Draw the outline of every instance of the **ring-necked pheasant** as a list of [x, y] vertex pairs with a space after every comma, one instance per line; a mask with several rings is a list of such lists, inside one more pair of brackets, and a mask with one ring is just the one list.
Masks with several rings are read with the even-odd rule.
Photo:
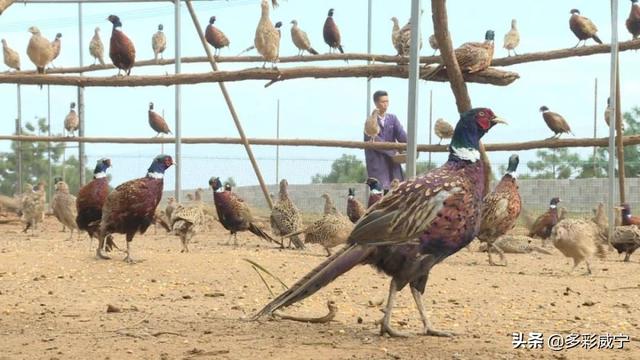
[[[106, 173], [108, 168], [111, 167], [111, 160], [107, 158], [97, 160], [93, 175], [93, 179], [88, 183], [79, 189], [76, 201], [76, 208], [77, 212], [76, 223], [79, 230], [87, 231], [91, 240], [99, 235], [100, 222], [102, 218], [102, 208], [109, 193], [109, 180]], [[108, 245], [109, 249], [113, 244], [110, 237]]]
[[325, 21], [323, 28], [323, 36], [325, 43], [329, 46], [331, 54], [335, 48], [341, 52], [339, 53], [344, 53], [344, 51], [341, 42], [341, 37], [339, 29], [335, 22], [333, 18], [334, 10], [333, 8], [328, 11], [328, 15]]
[[57, 33], [55, 38], [51, 43], [51, 44], [53, 51], [51, 62], [52, 67], [55, 67], [53, 63], [53, 60], [57, 59], [61, 51], [61, 39], [62, 35], [61, 33]]
[[156, 137], [160, 136], [160, 134], [170, 134], [171, 132], [165, 120], [161, 115], [154, 111], [154, 103], [150, 101], [148, 112], [148, 122], [151, 128], [157, 132]]
[[392, 277], [385, 314], [381, 324], [381, 334], [387, 333], [392, 336], [405, 336], [389, 326], [397, 292], [409, 284], [424, 326], [424, 334], [445, 336], [450, 334], [433, 329], [426, 315], [422, 298], [430, 271], [432, 267], [469, 244], [478, 233], [484, 189], [485, 165], [480, 158], [479, 139], [500, 121], [489, 108], [476, 108], [462, 114], [450, 146], [449, 160], [443, 165], [412, 180], [401, 183], [397, 189], [367, 210], [366, 214], [355, 226], [349, 237], [347, 245], [309, 273], [257, 313], [256, 318], [274, 313], [274, 311], [305, 299], [357, 265], [368, 264]]
[[122, 24], [119, 17], [115, 15], [111, 15], [106, 19], [113, 24], [112, 33], [111, 32], [109, 55], [113, 63], [119, 70], [117, 75], [120, 75], [120, 71], [124, 71], [126, 75], [130, 75], [131, 70], [134, 65], [136, 52], [133, 42], [126, 36], [122, 30]]
[[632, 35], [632, 39], [637, 39], [640, 35], [640, 5], [638, 4], [638, 0], [631, 0], [631, 7], [629, 15], [625, 23], [627, 29]]
[[124, 260], [130, 263], [135, 262], [131, 256], [131, 243], [136, 233], [143, 234], [152, 223], [155, 215], [156, 208], [162, 197], [164, 172], [174, 164], [172, 156], [162, 154], [155, 157], [150, 166], [145, 177], [131, 180], [121, 184], [112, 191], [106, 198], [102, 211], [102, 217], [100, 225], [99, 245], [96, 252], [97, 257], [101, 259], [109, 259], [101, 253], [108, 234], [121, 233], [126, 235], [127, 254]]
[[598, 43], [602, 45], [602, 42], [596, 34], [598, 30], [595, 24], [589, 19], [581, 15], [579, 9], [573, 9], [570, 11], [571, 15], [569, 22], [570, 29], [579, 40], [577, 44], [573, 47], [577, 47], [580, 43], [584, 41], [583, 46], [585, 46], [587, 40], [591, 38]]
[[547, 106], [541, 106], [539, 110], [542, 114], [543, 119], [547, 125], [555, 134], [549, 139], [558, 138], [564, 133], [568, 133], [574, 135], [572, 132], [570, 127], [564, 117], [559, 114], [555, 112], [550, 111]]
[[234, 245], [238, 246], [237, 236], [237, 232], [245, 231], [249, 231], [255, 235], [269, 242], [277, 243], [274, 239], [253, 223], [253, 218], [249, 206], [236, 194], [230, 190], [226, 191], [222, 183], [218, 177], [210, 177], [209, 184], [213, 191], [214, 202], [216, 209], [218, 219], [225, 229], [230, 230], [230, 235], [227, 244], [230, 242], [232, 235], [234, 238]]
[[219, 56], [221, 49], [230, 45], [230, 42], [226, 35], [218, 28], [214, 24], [216, 20], [216, 16], [211, 16], [209, 20], [209, 25], [206, 27], [205, 36], [206, 41], [214, 48], [214, 56]]
[[506, 262], [503, 251], [498, 247], [494, 246], [494, 242], [500, 237], [504, 235], [514, 227], [521, 211], [521, 199], [516, 181], [516, 172], [519, 161], [518, 154], [513, 154], [509, 159], [507, 171], [498, 184], [492, 193], [488, 194], [483, 201], [481, 226], [478, 235], [478, 239], [482, 242], [487, 244], [488, 262], [492, 265], [496, 265], [493, 261], [491, 255], [492, 250], [496, 250], [499, 254], [501, 260], [505, 266]]
[[367, 204], [367, 209], [373, 205], [379, 201], [384, 195], [384, 191], [379, 181], [376, 178], [370, 177], [364, 182], [369, 186], [369, 196]]
[[366, 210], [360, 201], [355, 198], [355, 188], [348, 188], [347, 207], [347, 215], [352, 223], [355, 223], [365, 214]]
[[640, 217], [632, 215], [629, 204], [625, 203], [616, 209], [620, 210], [622, 217], [622, 226], [617, 226], [615, 230], [613, 238], [611, 242], [612, 246], [617, 250], [618, 254], [625, 253], [624, 261], [628, 262], [631, 256], [640, 246], [640, 229], [637, 227], [640, 226]]
[[[279, 195], [278, 200], [274, 205], [271, 212], [270, 221], [272, 233], [277, 236], [283, 236], [299, 230], [302, 226], [302, 218], [299, 210], [290, 198], [288, 191], [288, 183], [286, 179], [281, 179], [279, 186]], [[299, 236], [290, 237], [289, 248], [292, 242], [297, 249], [304, 249], [305, 247]], [[281, 238], [282, 246], [284, 246], [284, 242]]]
[[75, 136], [75, 131], [77, 131], [79, 127], [79, 119], [77, 114], [75, 110], [76, 105], [75, 101], [70, 103], [70, 108], [69, 112], [65, 118], [64, 121], [64, 127], [65, 129], [72, 137]]
[[543, 245], [546, 245], [546, 240], [550, 237], [553, 227], [557, 224], [559, 220], [559, 216], [557, 206], [561, 201], [559, 197], [553, 197], [550, 201], [549, 209], [544, 213], [539, 216], [532, 225], [529, 232], [528, 237], [540, 237], [543, 241]]

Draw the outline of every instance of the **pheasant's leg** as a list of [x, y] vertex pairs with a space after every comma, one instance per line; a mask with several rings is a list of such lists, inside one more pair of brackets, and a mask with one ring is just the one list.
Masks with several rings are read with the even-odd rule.
[[422, 293], [417, 289], [411, 287], [411, 291], [422, 321], [424, 327], [423, 331], [423, 335], [431, 336], [446, 337], [451, 337], [454, 335], [452, 332], [437, 330], [433, 328], [427, 316], [422, 299]]
[[582, 40], [577, 41], [579, 42], [573, 47], [576, 48], [577, 48], [580, 43]]
[[126, 247], [127, 245], [126, 254], [127, 254], [125, 258], [123, 260], [128, 263], [130, 264], [134, 264], [136, 262], [131, 256], [131, 242], [133, 238], [134, 234], [126, 234]]
[[325, 247], [325, 249], [327, 253], [327, 257], [330, 257], [332, 254], [329, 248], [327, 247]]
[[181, 253], [188, 252], [187, 246], [186, 243], [186, 237], [183, 233], [182, 235], [181, 233], [180, 238], [182, 244], [182, 248]]
[[102, 253], [103, 247], [104, 249], [105, 239], [106, 234], [99, 234], [98, 239], [98, 246], [96, 252], [96, 258], [101, 259], [109, 259], [111, 258], [107, 256]]
[[382, 337], [385, 333], [392, 337], [408, 337], [411, 335], [399, 332], [392, 328], [390, 324], [389, 324], [393, 307], [395, 302], [395, 297], [397, 293], [396, 281], [393, 278], [390, 285], [388, 297], [387, 304], [385, 308], [384, 313], [385, 314], [380, 323], [381, 325], [380, 334]]
[[234, 245], [235, 247], [239, 246], [237, 237], [237, 233], [235, 233], [233, 234], [234, 238]]
[[630, 255], [632, 255], [628, 252], [626, 252], [625, 257], [623, 261], [625, 262], [629, 262], [630, 260]]
[[[489, 264], [493, 266], [506, 266], [507, 264], [506, 257], [505, 259], [504, 252], [499, 247], [494, 245], [494, 243], [492, 243], [488, 245], [487, 250], [489, 258]], [[501, 262], [500, 264], [494, 263], [491, 256], [491, 249], [495, 249], [498, 254], [499, 254]]]
[[514, 56], [515, 54], [517, 56], [518, 55], [515, 49], [513, 49]]
[[592, 273], [592, 272], [589, 261], [586, 259], [585, 258], [585, 262], [587, 269], [587, 273], [584, 275], [591, 275]]

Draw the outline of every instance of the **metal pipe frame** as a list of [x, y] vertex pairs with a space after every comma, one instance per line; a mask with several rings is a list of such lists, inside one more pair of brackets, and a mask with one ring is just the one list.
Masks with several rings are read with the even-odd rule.
[[[82, 138], [85, 134], [85, 112], [84, 91], [84, 87], [77, 87], [77, 104], [79, 123], [78, 133]], [[86, 182], [85, 162], [86, 158], [85, 153], [85, 143], [80, 143], [78, 147], [78, 161], [79, 181], [79, 185], [83, 186]], [[82, 3], [78, 3], [78, 20], [79, 52], [79, 66], [83, 67], [83, 28]]]
[[[182, 153], [181, 149], [182, 141], [181, 118], [181, 85], [176, 85], [175, 88], [175, 150], [175, 195], [176, 201], [180, 202], [181, 200], [182, 159]], [[180, 0], [174, 0], [175, 8], [174, 14], [175, 18], [175, 27], [174, 31], [175, 35], [175, 56], [176, 60], [175, 65], [175, 73], [178, 74], [181, 72], [181, 31], [180, 8]]]
[[614, 206], [615, 202], [614, 198], [615, 194], [615, 132], [616, 127], [615, 125], [618, 121], [616, 108], [617, 104], [616, 97], [617, 93], [616, 78], [617, 70], [618, 40], [618, 34], [617, 30], [618, 24], [618, 0], [611, 0], [611, 54], [610, 77], [610, 98], [609, 107], [610, 111], [609, 138], [609, 144], [608, 149], [609, 153], [608, 176], [608, 187], [609, 199], [608, 203], [609, 223], [609, 239], [612, 238], [615, 225], [615, 211]]
[[411, 5], [411, 28], [410, 51], [409, 76], [408, 87], [408, 110], [407, 143], [407, 152], [406, 173], [407, 179], [416, 175], [417, 143], [417, 117], [418, 113], [419, 73], [419, 44], [421, 28], [420, 25], [420, 18], [421, 0], [412, 0]]

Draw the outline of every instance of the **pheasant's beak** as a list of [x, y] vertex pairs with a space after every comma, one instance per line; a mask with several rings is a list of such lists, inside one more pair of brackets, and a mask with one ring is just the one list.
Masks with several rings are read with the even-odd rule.
[[508, 122], [505, 120], [499, 117], [496, 117], [491, 120], [494, 124], [503, 124], [508, 125]]

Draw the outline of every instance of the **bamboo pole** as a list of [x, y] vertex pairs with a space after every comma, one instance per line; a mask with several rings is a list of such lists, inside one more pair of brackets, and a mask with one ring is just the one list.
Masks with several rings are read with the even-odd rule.
[[[246, 138], [251, 145], [268, 146], [295, 146], [326, 147], [359, 149], [406, 150], [406, 143], [373, 142], [313, 139], [284, 139], [262, 138]], [[596, 147], [608, 147], [608, 137], [590, 138], [552, 139], [540, 140], [512, 143], [494, 143], [485, 145], [487, 151], [519, 151], [556, 148]], [[176, 140], [172, 137], [145, 138], [117, 137], [92, 137], [30, 136], [0, 135], [0, 140], [30, 142], [28, 141], [45, 142], [49, 141], [58, 143], [63, 142], [125, 144], [172, 144]], [[183, 144], [243, 144], [242, 138], [214, 137], [190, 137], [181, 139]], [[448, 145], [440, 145], [418, 144], [418, 152], [448, 152]], [[622, 137], [623, 146], [640, 145], [640, 135], [628, 135]]]
[[[602, 45], [599, 44], [574, 48], [568, 48], [537, 52], [493, 59], [491, 66], [509, 66], [534, 62], [556, 60], [574, 57], [578, 57], [609, 53], [610, 45], [606, 44]], [[354, 53], [338, 54], [335, 54], [328, 54], [297, 56], [284, 56], [279, 58], [279, 63], [305, 63], [348, 60], [357, 61], [367, 61], [373, 63], [398, 64], [407, 65], [410, 58], [393, 55]], [[47, 69], [47, 74], [62, 74], [110, 70], [116, 70], [115, 66], [111, 64], [99, 65], [100, 64], [80, 67], [72, 67]], [[263, 59], [259, 56], [215, 56], [216, 63], [262, 63]], [[174, 65], [176, 59], [162, 59], [157, 62], [151, 59], [136, 62], [134, 67]], [[619, 51], [640, 50], [640, 39], [619, 43]], [[181, 63], [199, 63], [208, 62], [207, 56], [181, 57]], [[421, 56], [419, 62], [424, 65], [440, 63], [440, 56]], [[36, 70], [25, 70], [14, 73], [19, 75], [36, 74]]]
[[[366, 78], [392, 77], [401, 78], [408, 78], [408, 66], [388, 65], [361, 65], [363, 66], [323, 67], [302, 67], [286, 69], [271, 69], [255, 68], [231, 71], [217, 71], [206, 73], [188, 73], [163, 75], [93, 77], [40, 74], [26, 74], [6, 73], [0, 74], [0, 84], [7, 83], [15, 84], [77, 86], [84, 87], [106, 86], [115, 87], [164, 86], [183, 84], [194, 84], [214, 82], [227, 82], [247, 80], [271, 80], [267, 85], [284, 80], [307, 78], [325, 79], [330, 78], [351, 78], [355, 77]], [[465, 81], [502, 86], [508, 85], [520, 77], [517, 73], [491, 68], [477, 73], [464, 75]], [[444, 82], [448, 80], [445, 72], [439, 72], [428, 80]], [[430, 73], [429, 69], [421, 68], [421, 78]]]
[[[219, 82], [218, 84], [227, 104], [229, 110], [242, 142], [244, 146], [261, 188], [266, 201], [266, 202], [271, 210], [273, 208], [273, 204], [259, 167], [255, 158], [250, 144], [247, 139], [241, 123], [226, 87], [223, 82]], [[214, 73], [211, 74], [219, 73], [217, 64], [205, 39], [202, 29], [192, 5], [191, 0], [187, 0], [186, 4], [195, 27]]]

